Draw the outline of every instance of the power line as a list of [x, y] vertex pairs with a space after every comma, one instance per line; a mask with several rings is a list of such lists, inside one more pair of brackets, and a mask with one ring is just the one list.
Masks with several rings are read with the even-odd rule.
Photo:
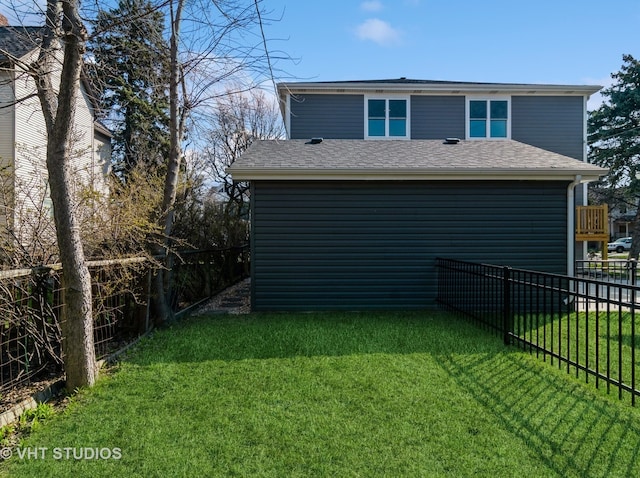
[[255, 6], [259, 24], [261, 34], [264, 48], [268, 66], [270, 77], [276, 98], [278, 95], [271, 60], [267, 45], [267, 42], [263, 26], [262, 16], [259, 7], [259, 0], [254, 0], [254, 4]]

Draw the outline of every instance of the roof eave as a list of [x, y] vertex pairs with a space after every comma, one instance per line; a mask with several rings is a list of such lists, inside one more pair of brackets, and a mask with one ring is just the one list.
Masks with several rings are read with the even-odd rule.
[[234, 181], [276, 180], [435, 180], [526, 180], [541, 181], [545, 180], [562, 181], [574, 181], [578, 176], [581, 183], [586, 183], [598, 180], [605, 172], [589, 170], [564, 170], [546, 169], [535, 170], [515, 169], [501, 170], [497, 169], [487, 170], [438, 170], [420, 169], [382, 170], [369, 169], [361, 170], [334, 169], [330, 170], [321, 169], [270, 169], [238, 168], [232, 167], [227, 170], [232, 176]]
[[552, 94], [567, 95], [591, 95], [599, 91], [603, 87], [599, 85], [563, 85], [529, 84], [481, 83], [448, 83], [416, 84], [394, 83], [386, 84], [362, 82], [346, 83], [335, 82], [337, 83], [278, 83], [278, 90], [282, 98], [288, 93], [293, 94], [307, 92], [354, 92], [359, 91], [396, 92], [404, 92], [418, 94], [438, 93], [457, 94], [491, 93], [496, 94], [516, 93], [523, 94], [541, 94], [548, 95]]
[[99, 121], [95, 120], [93, 123], [94, 128], [94, 132], [102, 135], [110, 139], [113, 138], [113, 133], [104, 125]]

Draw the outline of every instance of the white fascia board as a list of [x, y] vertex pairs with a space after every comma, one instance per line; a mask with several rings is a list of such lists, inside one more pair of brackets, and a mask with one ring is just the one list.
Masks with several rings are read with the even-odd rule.
[[233, 181], [270, 180], [484, 180], [526, 180], [543, 181], [547, 180], [562, 181], [574, 181], [577, 175], [581, 177], [581, 182], [585, 183], [597, 180], [604, 174], [592, 171], [548, 170], [533, 171], [529, 170], [468, 170], [464, 171], [456, 170], [375, 170], [371, 169], [363, 170], [344, 170], [336, 169], [332, 170], [268, 169], [248, 169], [230, 168], [226, 171], [232, 174]]
[[449, 83], [419, 84], [413, 83], [405, 84], [401, 83], [363, 83], [282, 83], [277, 86], [282, 95], [285, 91], [290, 94], [303, 93], [361, 93], [372, 92], [378, 94], [394, 92], [412, 94], [506, 94], [539, 95], [568, 95], [581, 96], [594, 94], [600, 90], [603, 86], [595, 85], [553, 85], [535, 84]]

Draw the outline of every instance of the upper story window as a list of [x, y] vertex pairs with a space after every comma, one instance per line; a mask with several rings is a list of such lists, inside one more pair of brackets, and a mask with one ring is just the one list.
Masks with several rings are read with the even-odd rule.
[[467, 102], [467, 135], [469, 139], [480, 138], [492, 138], [497, 139], [510, 137], [510, 105], [508, 99], [482, 99], [470, 98]]
[[409, 139], [409, 99], [405, 97], [376, 98], [372, 97], [368, 97], [365, 102], [366, 130], [365, 137], [375, 139]]

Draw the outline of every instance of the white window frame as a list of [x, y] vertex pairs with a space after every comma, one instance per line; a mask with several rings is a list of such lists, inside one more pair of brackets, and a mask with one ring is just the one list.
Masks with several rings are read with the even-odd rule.
[[[378, 94], [380, 95], [365, 95], [364, 100], [364, 138], [370, 140], [406, 140], [410, 139], [411, 125], [410, 113], [411, 109], [410, 99], [409, 95]], [[388, 101], [391, 100], [406, 100], [406, 132], [405, 136], [389, 136], [389, 114]], [[386, 100], [385, 115], [385, 136], [369, 136], [369, 116], [368, 112], [369, 100]]]
[[[511, 105], [511, 96], [479, 96], [469, 95], [466, 96], [465, 117], [465, 132], [467, 140], [487, 140], [498, 141], [511, 139], [511, 120], [512, 116]], [[470, 137], [470, 101], [487, 101], [487, 112], [486, 137]], [[490, 134], [491, 123], [490, 112], [490, 101], [507, 101], [507, 112], [506, 137], [491, 137]]]

